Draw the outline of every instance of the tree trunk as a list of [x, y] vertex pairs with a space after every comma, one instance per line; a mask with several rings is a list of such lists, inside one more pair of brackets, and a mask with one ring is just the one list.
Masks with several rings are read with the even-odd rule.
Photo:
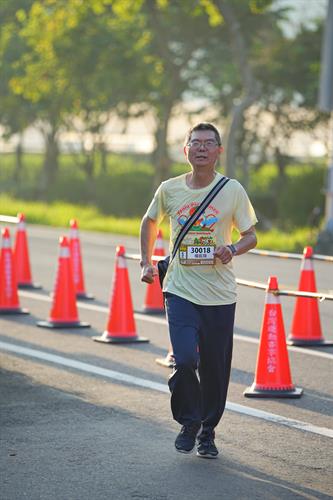
[[156, 127], [154, 136], [155, 138], [155, 148], [152, 157], [155, 167], [154, 186], [155, 188], [164, 180], [170, 176], [170, 169], [171, 161], [169, 156], [167, 139], [169, 122], [171, 115], [172, 107], [172, 103], [166, 103], [164, 107], [158, 112], [156, 120]]
[[22, 136], [21, 133], [19, 136], [19, 140], [15, 150], [15, 166], [13, 174], [13, 179], [16, 185], [20, 184], [23, 166], [23, 153], [22, 140]]
[[95, 156], [93, 150], [92, 152], [88, 152], [85, 156], [85, 158], [83, 164], [83, 169], [86, 175], [87, 179], [88, 183], [89, 182], [93, 179], [94, 175], [94, 170]]
[[101, 142], [99, 147], [101, 160], [101, 173], [105, 175], [107, 174], [107, 166], [108, 152], [106, 146], [104, 142]]
[[217, 5], [223, 17], [230, 32], [231, 44], [232, 51], [234, 56], [234, 60], [239, 69], [243, 86], [243, 95], [240, 103], [234, 106], [227, 140], [226, 153], [226, 175], [229, 177], [235, 177], [237, 151], [237, 143], [240, 129], [242, 125], [245, 110], [251, 106], [259, 98], [261, 86], [254, 77], [252, 69], [248, 61], [246, 44], [242, 34], [240, 25], [231, 6], [224, 0], [218, 0]]
[[39, 196], [43, 199], [48, 199], [48, 193], [49, 189], [56, 179], [57, 174], [59, 165], [59, 151], [57, 139], [57, 130], [54, 126], [50, 132], [44, 133], [45, 138], [46, 142], [46, 147], [42, 171], [38, 188], [38, 192]]

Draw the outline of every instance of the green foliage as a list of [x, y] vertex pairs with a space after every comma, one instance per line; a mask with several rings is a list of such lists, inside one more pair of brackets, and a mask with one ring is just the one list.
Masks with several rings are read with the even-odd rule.
[[[15, 188], [18, 195], [54, 200], [61, 196], [65, 199], [99, 203], [102, 210], [115, 212], [121, 200], [121, 190], [128, 201], [129, 214], [135, 213], [132, 191], [137, 191], [142, 206], [148, 199], [147, 193], [153, 181], [150, 174], [140, 170], [131, 189], [128, 172], [113, 176], [112, 171], [103, 177], [99, 170], [101, 151], [109, 145], [111, 138], [106, 126], [111, 118], [119, 117], [124, 127], [132, 116], [141, 116], [148, 112], [153, 119], [155, 145], [154, 158], [155, 183], [170, 175], [167, 141], [169, 121], [182, 101], [203, 102], [202, 111], [213, 110], [217, 121], [229, 120], [237, 108], [240, 112], [234, 144], [238, 149], [238, 168], [246, 172], [249, 166], [245, 160], [260, 157], [258, 165], [273, 157], [276, 150], [295, 130], [304, 129], [310, 132], [319, 123], [326, 123], [327, 117], [316, 110], [320, 53], [323, 23], [319, 22], [310, 28], [303, 26], [293, 39], [287, 39], [277, 23], [284, 11], [269, 0], [188, 0], [180, 2], [160, 0], [0, 0], [0, 122], [5, 128], [6, 137], [23, 132], [28, 125], [35, 124], [42, 131], [46, 150], [42, 172], [36, 178], [35, 171], [23, 175], [18, 163], [16, 178], [22, 176], [21, 185]], [[67, 130], [77, 131], [82, 153], [76, 160], [76, 166], [65, 172], [58, 164], [58, 144], [60, 133]], [[258, 80], [260, 89], [252, 118], [245, 115], [238, 105], [249, 91], [250, 81]], [[283, 207], [268, 203], [267, 193], [256, 193], [259, 205], [272, 218], [279, 217], [286, 205], [293, 209], [289, 199], [283, 201]], [[5, 184], [10, 187], [10, 182], [6, 177]], [[305, 204], [303, 214], [310, 207]], [[109, 194], [114, 191], [111, 201]]]
[[51, 225], [55, 227], [68, 227], [70, 218], [76, 218], [79, 220], [80, 228], [84, 229], [121, 234], [126, 234], [136, 236], [138, 235], [139, 219], [130, 219], [111, 216], [106, 217], [98, 211], [95, 207], [83, 205], [76, 205], [67, 203], [59, 202], [50, 203], [34, 202], [16, 199], [5, 195], [0, 195], [0, 213], [14, 216], [20, 212], [25, 214], [28, 223], [35, 223], [47, 225]]
[[[108, 155], [106, 172], [100, 171], [93, 180], [88, 181], [81, 169], [78, 168], [76, 158], [70, 155], [61, 155], [58, 175], [56, 180], [49, 189], [48, 201], [93, 205], [102, 213], [122, 217], [140, 217], [146, 209], [151, 199], [154, 189], [154, 171], [152, 165], [138, 158], [120, 155]], [[324, 194], [322, 190], [327, 167], [321, 165], [292, 165], [286, 168], [285, 176], [281, 177], [275, 165], [268, 164], [257, 171], [252, 170], [248, 189], [251, 199], [260, 219], [268, 219], [274, 226], [284, 230], [307, 225], [314, 207], [324, 208]], [[0, 155], [0, 192], [9, 193], [13, 196], [29, 200], [36, 200], [36, 185], [41, 171], [42, 155], [24, 155], [22, 178], [20, 184], [13, 180], [14, 155]], [[172, 166], [172, 176], [176, 176], [188, 171], [188, 165], [179, 163]]]
[[281, 188], [281, 194], [276, 196], [278, 209], [278, 217], [280, 221], [286, 221], [281, 224], [283, 228], [289, 225], [296, 226], [301, 226], [308, 223], [312, 210], [316, 207], [320, 207], [323, 213], [324, 206], [324, 194], [322, 188], [324, 184], [326, 169], [317, 167], [309, 167], [297, 168], [290, 166], [287, 170], [288, 181], [285, 188]]
[[325, 198], [322, 190], [326, 173], [326, 167], [322, 165], [291, 165], [286, 168], [286, 175], [282, 177], [278, 175], [278, 169], [273, 165], [265, 165], [260, 171], [252, 174], [250, 178], [249, 192], [254, 205], [259, 214], [261, 214], [282, 229], [288, 229], [308, 225], [312, 211], [315, 207], [319, 207], [323, 214]]
[[298, 228], [291, 231], [282, 231], [276, 228], [274, 228], [269, 231], [263, 232], [259, 231], [257, 232], [258, 242], [257, 249], [265, 249], [286, 252], [291, 252], [302, 253], [305, 246], [314, 246], [319, 232], [308, 227], [304, 227], [302, 228]]
[[301, 26], [300, 30], [294, 38], [286, 38], [277, 32], [271, 44], [262, 53], [262, 57], [256, 62], [257, 74], [273, 97], [275, 92], [279, 90], [280, 94], [279, 98], [280, 102], [289, 103], [291, 99], [296, 106], [295, 96], [298, 95], [298, 102], [301, 98], [301, 107], [309, 108], [314, 110], [317, 105], [320, 68], [320, 57], [322, 44], [323, 28], [323, 22], [318, 20], [313, 27]]
[[[78, 169], [75, 157], [68, 155], [61, 155], [60, 160], [58, 176], [48, 191], [48, 201], [53, 202], [59, 201], [80, 204], [94, 204], [102, 213], [129, 217], [141, 215], [146, 209], [150, 201], [153, 191], [153, 169], [151, 165], [124, 156], [109, 156], [105, 173], [100, 172], [94, 180], [88, 182], [81, 169]], [[14, 155], [1, 155], [0, 160], [0, 192], [10, 193], [14, 196], [30, 200], [36, 199], [36, 188], [42, 165], [42, 155], [25, 155], [23, 169], [20, 183], [15, 182], [12, 175], [14, 159]]]
[[[89, 206], [57, 202], [47, 204], [40, 202], [35, 202], [22, 200], [10, 197], [6, 195], [0, 195], [0, 213], [14, 216], [20, 212], [25, 214], [28, 224], [32, 223], [68, 228], [69, 220], [75, 217], [79, 222], [80, 228], [84, 230], [89, 230], [134, 236], [139, 236], [140, 218], [130, 218], [107, 216], [98, 211], [95, 207]], [[308, 228], [303, 228], [287, 233], [274, 228], [270, 231], [263, 233], [258, 231], [258, 248], [280, 251], [291, 252], [301, 252], [306, 245], [314, 245], [317, 236], [316, 232], [312, 231]], [[162, 225], [163, 234], [165, 239], [169, 239], [169, 228], [167, 224]]]

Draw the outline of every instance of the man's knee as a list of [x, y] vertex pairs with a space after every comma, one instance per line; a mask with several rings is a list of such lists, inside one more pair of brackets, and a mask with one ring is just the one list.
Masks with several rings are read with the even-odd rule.
[[189, 353], [185, 355], [175, 355], [175, 368], [180, 371], [183, 372], [192, 372], [196, 370], [198, 366], [198, 361], [199, 361], [197, 353], [193, 354]]

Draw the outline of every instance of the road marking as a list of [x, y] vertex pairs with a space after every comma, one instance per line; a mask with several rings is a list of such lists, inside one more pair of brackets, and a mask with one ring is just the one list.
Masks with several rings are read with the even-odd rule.
[[[314, 356], [321, 358], [333, 360], [333, 354], [328, 353], [326, 352], [318, 351], [308, 348], [302, 348], [294, 346], [288, 346], [288, 351]], [[165, 326], [167, 326], [167, 322], [165, 318], [161, 317], [151, 316], [141, 313], [135, 312], [134, 316], [137, 320], [144, 321]], [[77, 304], [79, 308], [96, 312], [109, 313], [109, 307], [93, 304], [89, 304], [84, 302], [78, 301]], [[51, 302], [51, 297], [32, 292], [19, 290], [19, 294], [23, 297], [47, 302]], [[234, 340], [242, 341], [254, 344], [259, 344], [259, 339], [239, 334], [234, 334]]]
[[[170, 393], [167, 385], [130, 375], [120, 372], [107, 369], [61, 356], [42, 351], [24, 347], [18, 345], [0, 341], [0, 348], [4, 351], [50, 362], [59, 365], [64, 366], [88, 373], [99, 375], [103, 377], [148, 389], [151, 389], [159, 392]], [[276, 424], [331, 438], [333, 438], [333, 430], [323, 427], [316, 426], [308, 423], [268, 412], [249, 407], [235, 403], [227, 402], [226, 409], [233, 412], [260, 419]]]

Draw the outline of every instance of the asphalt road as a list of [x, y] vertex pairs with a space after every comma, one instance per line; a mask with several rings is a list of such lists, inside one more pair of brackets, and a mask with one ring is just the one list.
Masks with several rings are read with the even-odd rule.
[[[216, 442], [221, 452], [218, 460], [205, 460], [175, 453], [173, 443], [179, 427], [171, 418], [166, 382], [169, 370], [155, 364], [155, 358], [165, 355], [168, 343], [167, 327], [163, 318], [148, 317], [141, 314], [146, 286], [140, 283], [138, 263], [128, 262], [137, 333], [150, 339], [148, 344], [108, 345], [92, 342], [92, 336], [102, 334], [107, 322], [109, 297], [114, 271], [115, 245], [124, 244], [128, 253], [138, 253], [138, 242], [134, 238], [82, 232], [81, 239], [87, 291], [95, 295], [95, 301], [79, 305], [80, 320], [91, 322], [91, 329], [47, 330], [36, 328], [36, 321], [47, 318], [50, 308], [49, 292], [53, 290], [58, 256], [58, 237], [68, 230], [29, 226], [30, 254], [34, 280], [43, 284], [43, 291], [21, 292], [21, 305], [31, 310], [28, 316], [0, 316], [0, 458], [1, 500], [28, 499], [66, 500], [133, 499], [171, 500], [176, 499], [324, 499], [333, 497], [332, 463], [333, 365], [333, 347], [310, 349], [288, 348], [293, 382], [305, 390], [301, 399], [245, 399], [242, 392], [253, 380], [265, 295], [261, 290], [239, 287], [232, 376], [228, 396], [228, 408], [217, 430]], [[238, 278], [267, 282], [268, 275], [277, 275], [281, 288], [297, 288], [300, 269], [300, 261], [246, 255], [234, 259]], [[333, 264], [315, 262], [318, 290], [333, 292]], [[319, 304], [324, 337], [333, 341], [333, 302]], [[292, 321], [294, 298], [282, 297], [281, 301], [287, 335]]]

